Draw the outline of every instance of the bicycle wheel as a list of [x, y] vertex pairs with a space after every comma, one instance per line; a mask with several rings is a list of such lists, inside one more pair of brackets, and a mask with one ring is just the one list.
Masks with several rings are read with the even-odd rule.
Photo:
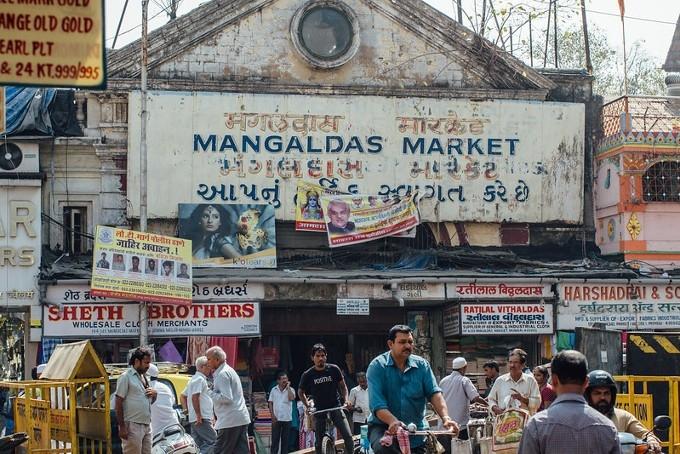
[[322, 440], [321, 450], [322, 454], [336, 454], [335, 446], [334, 441], [332, 438], [325, 434]]

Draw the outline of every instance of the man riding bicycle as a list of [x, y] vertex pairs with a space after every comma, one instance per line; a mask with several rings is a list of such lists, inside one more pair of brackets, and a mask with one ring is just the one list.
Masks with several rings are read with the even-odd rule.
[[629, 433], [638, 438], [645, 438], [651, 450], [656, 453], [661, 453], [661, 448], [660, 440], [652, 433], [647, 430], [634, 415], [625, 410], [621, 409], [615, 407], [617, 392], [617, 388], [616, 383], [611, 374], [603, 370], [593, 370], [588, 375], [588, 385], [585, 391], [585, 397], [589, 405], [610, 419], [616, 427], [617, 431]]
[[[371, 446], [375, 454], [396, 454], [400, 452], [399, 447], [395, 444], [385, 446], [382, 442], [384, 435], [393, 436], [398, 434], [399, 429], [412, 424], [420, 431], [429, 427], [425, 417], [426, 402], [429, 401], [440, 418], [445, 429], [450, 430], [453, 436], [458, 435], [459, 425], [450, 418], [446, 403], [428, 362], [421, 357], [412, 354], [414, 343], [411, 327], [404, 325], [396, 325], [389, 330], [387, 345], [390, 350], [373, 359], [367, 371], [370, 411], [368, 433]], [[423, 436], [413, 437], [409, 440], [412, 454], [421, 454], [425, 452], [425, 441]]]
[[[353, 450], [353, 438], [345, 413], [341, 408], [325, 412], [320, 411], [343, 406], [348, 399], [348, 391], [340, 368], [336, 365], [327, 363], [327, 353], [324, 344], [315, 344], [312, 348], [312, 360], [314, 365], [304, 372], [300, 380], [298, 394], [303, 404], [309, 413], [318, 412], [314, 417], [315, 439], [315, 450], [317, 454], [321, 454], [323, 437], [326, 431], [326, 418], [328, 413], [334, 425], [340, 433], [345, 443], [345, 452], [350, 454]], [[313, 398], [314, 404], [313, 411], [310, 406], [309, 398]]]

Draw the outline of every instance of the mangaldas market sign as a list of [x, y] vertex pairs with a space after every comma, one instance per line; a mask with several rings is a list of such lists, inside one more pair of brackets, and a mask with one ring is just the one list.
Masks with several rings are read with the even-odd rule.
[[460, 319], [461, 335], [512, 334], [552, 334], [554, 329], [552, 304], [538, 303], [487, 303], [460, 303]]
[[[188, 305], [152, 304], [148, 305], [148, 316], [149, 336], [156, 337], [199, 336], [260, 336], [260, 313], [259, 302], [231, 302], [219, 303], [207, 302]], [[139, 304], [127, 303], [91, 302], [93, 303], [68, 303], [44, 306], [43, 313], [43, 335], [47, 337], [68, 338], [90, 338], [99, 337], [110, 338], [139, 336]]]
[[40, 215], [41, 211], [40, 182], [35, 180], [36, 186], [31, 186], [32, 180], [26, 180], [27, 186], [0, 187], [0, 245], [0, 306], [29, 306], [38, 304], [39, 296], [37, 281], [41, 255], [41, 228]]
[[578, 327], [590, 327], [599, 324], [609, 329], [624, 330], [680, 329], [680, 284], [613, 283], [605, 281], [589, 281], [585, 283], [573, 283], [567, 282], [558, 284], [560, 300], [558, 311], [558, 330], [572, 330]]
[[[582, 198], [570, 196], [581, 190], [583, 179], [584, 107], [578, 104], [503, 100], [481, 101], [419, 98], [353, 97], [182, 92], [149, 92], [148, 147], [166, 150], [165, 158], [148, 167], [149, 217], [177, 218], [178, 203], [210, 203], [271, 204], [279, 220], [295, 220], [298, 181], [306, 181], [345, 193], [382, 197], [418, 193], [421, 221], [528, 222], [564, 221], [578, 224], [582, 219]], [[139, 191], [140, 124], [134, 120], [128, 127], [129, 153], [128, 180], [130, 193]], [[140, 109], [140, 93], [132, 92], [128, 100], [132, 119]], [[131, 200], [134, 216], [140, 215], [138, 200]], [[174, 175], [170, 192], [166, 175]]]

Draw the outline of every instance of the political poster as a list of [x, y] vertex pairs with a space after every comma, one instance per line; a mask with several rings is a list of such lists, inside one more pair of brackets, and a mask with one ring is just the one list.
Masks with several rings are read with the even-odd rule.
[[321, 202], [329, 240], [330, 247], [336, 247], [365, 242], [397, 234], [413, 228], [419, 224], [419, 216], [413, 195], [401, 197], [397, 196], [338, 195], [334, 196], [321, 196]]
[[255, 268], [276, 268], [276, 249], [275, 210], [271, 205], [261, 204], [179, 204], [179, 237], [190, 240], [192, 245], [191, 253], [194, 267]]
[[192, 280], [191, 241], [183, 239], [154, 234], [104, 226], [97, 226], [95, 236], [94, 258], [90, 294], [96, 296], [172, 304], [190, 304], [192, 300]]
[[295, 227], [296, 231], [309, 231], [326, 232], [326, 226], [321, 205], [321, 196], [333, 196], [347, 193], [331, 189], [325, 188], [317, 184], [306, 181], [299, 181], [297, 187], [296, 220]]
[[[299, 181], [297, 187], [296, 212], [296, 231], [310, 231], [325, 232], [328, 226], [324, 220], [323, 211], [320, 200], [321, 196], [349, 195], [348, 193], [339, 191], [335, 189], [326, 188], [314, 183], [306, 181]], [[392, 236], [401, 237], [415, 238], [416, 234], [416, 227], [395, 234]], [[380, 207], [391, 200], [390, 198], [374, 197], [373, 200]]]

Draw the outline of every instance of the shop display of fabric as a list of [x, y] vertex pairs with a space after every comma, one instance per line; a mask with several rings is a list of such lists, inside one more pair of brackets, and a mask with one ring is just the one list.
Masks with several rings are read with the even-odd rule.
[[194, 364], [197, 358], [204, 355], [208, 348], [211, 346], [208, 341], [210, 339], [206, 336], [193, 336], [188, 338], [187, 349], [187, 355], [186, 360], [187, 364]]
[[210, 346], [220, 346], [225, 352], [227, 357], [226, 360], [229, 365], [233, 368], [236, 368], [236, 364], [238, 359], [238, 337], [214, 336], [208, 339]]
[[557, 331], [557, 351], [567, 350], [575, 348], [575, 332]]
[[297, 408], [300, 422], [299, 439], [299, 449], [314, 448], [315, 438], [313, 427], [313, 423], [312, 418], [305, 416], [304, 407], [301, 401], [298, 401]]
[[38, 364], [46, 364], [54, 351], [57, 345], [63, 344], [63, 339], [49, 338], [43, 338], [41, 342], [41, 350], [39, 359]]
[[182, 356], [177, 349], [174, 344], [171, 340], [167, 341], [159, 350], [159, 354], [160, 358], [164, 361], [175, 363], [182, 363]]

